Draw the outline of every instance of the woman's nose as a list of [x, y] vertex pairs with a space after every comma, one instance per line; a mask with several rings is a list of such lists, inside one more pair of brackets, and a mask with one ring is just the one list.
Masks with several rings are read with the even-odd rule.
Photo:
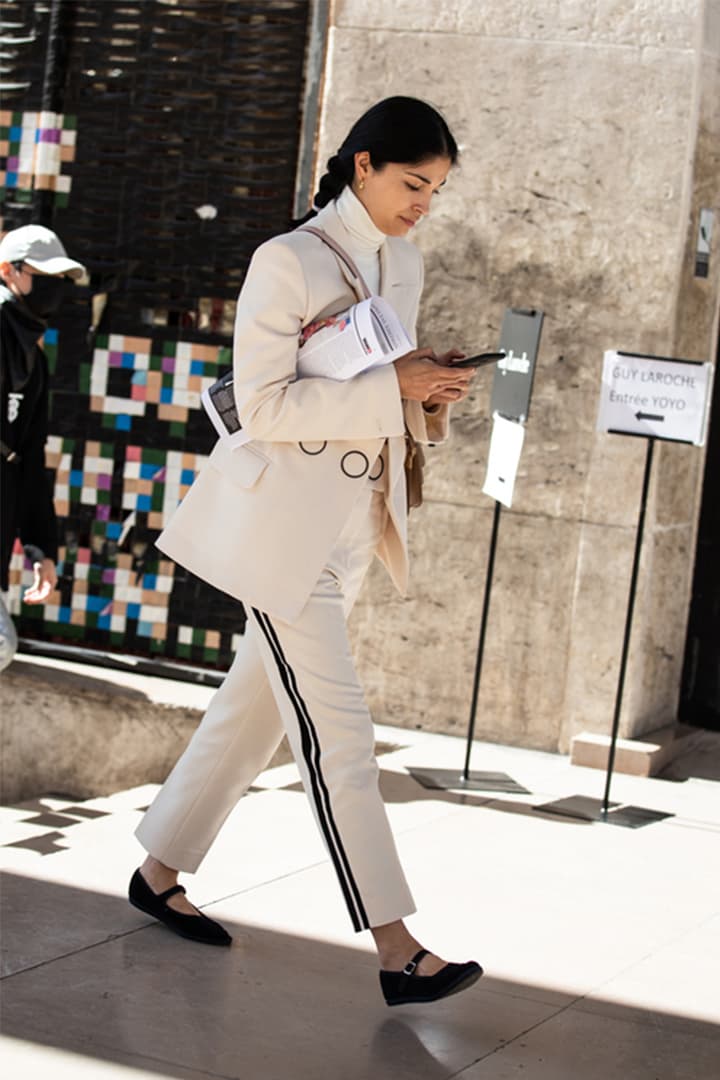
[[425, 216], [429, 213], [430, 207], [431, 193], [425, 194], [417, 197], [417, 201], [414, 205], [415, 210]]

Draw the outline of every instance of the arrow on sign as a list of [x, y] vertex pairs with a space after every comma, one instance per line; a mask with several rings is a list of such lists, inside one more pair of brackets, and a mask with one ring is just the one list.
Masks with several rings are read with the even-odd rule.
[[639, 411], [635, 414], [636, 420], [648, 420], [664, 422], [665, 417], [662, 415], [653, 414], [649, 414]]

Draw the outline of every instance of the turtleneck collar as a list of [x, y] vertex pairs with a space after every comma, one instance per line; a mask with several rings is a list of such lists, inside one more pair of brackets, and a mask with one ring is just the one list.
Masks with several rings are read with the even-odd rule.
[[336, 201], [337, 212], [343, 224], [350, 234], [359, 254], [377, 254], [385, 241], [387, 236], [375, 225], [366, 209], [348, 185], [343, 190]]

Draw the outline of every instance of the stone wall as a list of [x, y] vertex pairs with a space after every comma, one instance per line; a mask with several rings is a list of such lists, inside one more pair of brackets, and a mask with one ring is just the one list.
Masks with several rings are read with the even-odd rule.
[[[0, 680], [0, 804], [6, 805], [49, 794], [75, 799], [86, 799], [146, 784], [163, 783], [190, 740], [213, 694], [213, 688], [140, 675], [131, 670], [92, 668], [79, 663], [36, 657], [31, 661], [20, 655], [5, 669]], [[270, 763], [270, 767], [292, 760], [284, 738]]]
[[[512, 510], [502, 512], [478, 713], [478, 738], [562, 750], [578, 730], [606, 732], [611, 725], [645, 455], [645, 440], [595, 433], [602, 355], [606, 348], [712, 360], [717, 309], [720, 224], [716, 216], [710, 280], [693, 279], [693, 251], [700, 205], [720, 209], [718, 155], [720, 6], [695, 0], [491, 0], [480, 2], [336, 0], [329, 42], [319, 144], [320, 164], [337, 148], [350, 124], [372, 101], [399, 92], [423, 97], [442, 109], [462, 146], [462, 161], [416, 236], [426, 260], [427, 283], [420, 330], [420, 344], [476, 350], [495, 346], [505, 306], [539, 307], [546, 315], [531, 410]], [[411, 522], [412, 576], [408, 600], [396, 598], [380, 566], [375, 566], [351, 622], [359, 661], [376, 720], [461, 734], [466, 731], [493, 505], [481, 492], [488, 445], [490, 374], [480, 372], [471, 398], [455, 411], [452, 440], [429, 453], [426, 504]], [[642, 733], [674, 719], [680, 683], [704, 451], [674, 443], [657, 446], [621, 727], [624, 736]]]

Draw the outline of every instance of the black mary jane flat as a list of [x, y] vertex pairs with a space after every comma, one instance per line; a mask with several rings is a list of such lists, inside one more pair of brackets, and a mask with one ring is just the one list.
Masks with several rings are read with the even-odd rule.
[[475, 983], [483, 973], [482, 967], [474, 961], [462, 963], [448, 963], [434, 975], [424, 976], [416, 974], [416, 969], [423, 958], [428, 954], [428, 950], [422, 949], [409, 962], [402, 971], [397, 972], [380, 970], [380, 982], [387, 1006], [406, 1004], [432, 1002], [462, 991]]
[[191, 915], [179, 912], [168, 906], [167, 901], [171, 896], [186, 892], [183, 886], [177, 885], [157, 894], [151, 890], [138, 869], [134, 872], [129, 886], [128, 897], [131, 904], [145, 913], [151, 915], [177, 934], [185, 938], [206, 944], [229, 946], [233, 939], [221, 925], [203, 914]]

